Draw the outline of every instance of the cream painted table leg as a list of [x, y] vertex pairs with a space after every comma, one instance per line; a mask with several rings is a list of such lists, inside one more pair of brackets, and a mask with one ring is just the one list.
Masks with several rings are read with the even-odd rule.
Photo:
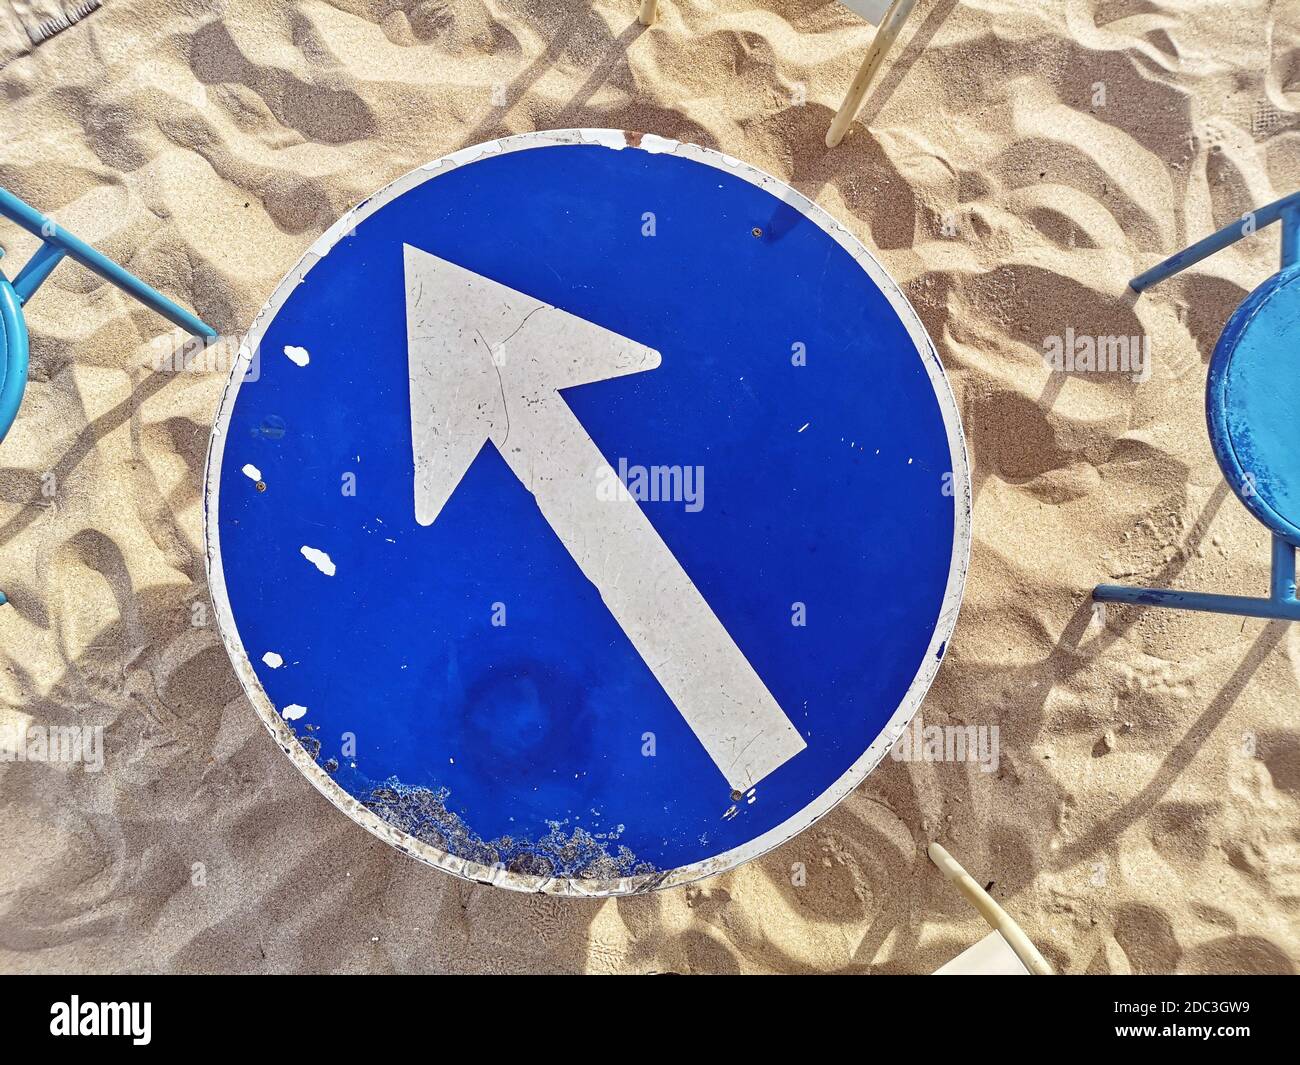
[[1034, 975], [1053, 975], [1052, 968], [1018, 925], [939, 843], [929, 844], [928, 853], [932, 861], [978, 911], [991, 928], [1000, 933], [1027, 969]]
[[[834, 147], [839, 144], [857, 112], [884, 59], [915, 4], [915, 0], [894, 0], [882, 21], [870, 49], [826, 135], [827, 147]], [[646, 4], [653, 4], [653, 0], [646, 0]]]

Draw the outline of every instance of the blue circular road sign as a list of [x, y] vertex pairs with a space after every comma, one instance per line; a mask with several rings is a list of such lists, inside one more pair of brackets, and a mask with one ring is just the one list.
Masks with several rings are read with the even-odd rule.
[[900, 289], [848, 231], [778, 180], [712, 150], [618, 131], [573, 130], [521, 135], [463, 150], [402, 177], [348, 214], [306, 253], [255, 321], [223, 397], [209, 452], [206, 499], [209, 580], [223, 638], [252, 704], [295, 764], [329, 800], [369, 830], [423, 861], [458, 875], [516, 889], [582, 895], [628, 893], [675, 885], [733, 867], [799, 833], [860, 783], [906, 726], [934, 676], [956, 620], [968, 557], [971, 488], [958, 415], [934, 347]]

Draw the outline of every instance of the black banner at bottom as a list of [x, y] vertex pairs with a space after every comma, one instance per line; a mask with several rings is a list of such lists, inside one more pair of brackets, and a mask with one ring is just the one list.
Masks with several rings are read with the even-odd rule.
[[[435, 993], [427, 979], [285, 976], [259, 978], [143, 975], [10, 977], [0, 982], [0, 1010], [7, 1047], [20, 1052], [58, 1050], [92, 1053], [112, 1044], [125, 1052], [200, 1047], [205, 1051], [307, 1049], [303, 1039], [320, 1047], [371, 1040], [376, 1050], [398, 1032], [419, 1039], [423, 1028], [441, 1029], [448, 1012], [469, 1009], [482, 1018], [478, 1031], [493, 1040], [556, 1025], [565, 1014], [631, 1022], [652, 1038], [678, 1032], [687, 1008], [699, 1023], [698, 1007], [717, 991], [692, 991], [680, 980], [658, 987], [641, 980], [634, 989], [609, 980], [564, 988], [561, 1001], [533, 989], [528, 993], [442, 985]], [[861, 1009], [839, 1010], [826, 999], [804, 1000], [789, 982], [751, 982], [744, 990], [747, 1018], [801, 1016], [806, 1023], [818, 1000], [827, 1012], [816, 1023], [819, 1043], [837, 1024], [883, 1035], [881, 1022], [929, 1053], [944, 1046], [967, 1049], [1034, 1042], [1075, 1052], [1111, 1045], [1177, 1044], [1181, 1053], [1196, 1043], [1221, 1053], [1283, 1040], [1295, 985], [1275, 978], [1203, 977], [973, 979], [957, 977], [922, 983], [904, 976], [871, 979], [855, 990]], [[498, 1034], [488, 1017], [494, 994], [510, 1019]], [[770, 1038], [756, 1028], [751, 1037], [762, 1045]], [[773, 1012], [761, 1010], [763, 998], [772, 999]], [[724, 991], [719, 1021], [728, 1016]], [[460, 1006], [457, 991], [473, 1000]], [[734, 1032], [735, 1014], [725, 1023]], [[567, 1004], [557, 1015], [557, 1000]]]

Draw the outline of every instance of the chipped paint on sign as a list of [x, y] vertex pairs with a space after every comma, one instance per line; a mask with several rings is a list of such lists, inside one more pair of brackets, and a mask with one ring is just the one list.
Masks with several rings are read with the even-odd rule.
[[367, 808], [415, 839], [474, 864], [538, 878], [572, 878], [585, 881], [606, 882], [632, 877], [644, 878], [657, 873], [654, 865], [639, 860], [626, 846], [618, 844], [621, 827], [595, 834], [580, 827], [551, 822], [548, 832], [534, 840], [524, 836], [504, 836], [488, 841], [481, 840], [457, 813], [448, 808], [449, 790], [405, 786], [394, 778], [372, 788], [364, 801]]
[[317, 568], [320, 572], [328, 576], [334, 576], [336, 572], [335, 564], [326, 551], [305, 545], [300, 548], [301, 554]]

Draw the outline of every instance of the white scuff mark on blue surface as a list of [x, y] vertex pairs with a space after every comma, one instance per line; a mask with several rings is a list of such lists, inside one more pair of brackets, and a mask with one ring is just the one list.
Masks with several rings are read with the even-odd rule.
[[305, 545], [300, 548], [302, 555], [311, 562], [324, 574], [328, 576], [334, 576], [336, 572], [336, 565], [326, 551]]

